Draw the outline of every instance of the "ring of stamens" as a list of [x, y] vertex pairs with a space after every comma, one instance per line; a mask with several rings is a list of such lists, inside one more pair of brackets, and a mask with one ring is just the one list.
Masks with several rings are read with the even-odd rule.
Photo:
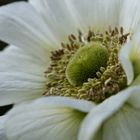
[[[75, 35], [70, 35], [69, 38], [69, 43], [67, 44], [62, 43], [62, 49], [57, 50], [52, 52], [51, 59], [51, 64], [50, 66], [45, 73], [47, 79], [45, 96], [59, 96], [72, 97], [78, 99], [83, 99], [96, 102], [97, 103], [99, 103], [103, 101], [107, 98], [117, 93], [121, 90], [127, 86], [127, 80], [126, 76], [118, 59], [118, 52], [122, 46], [127, 40], [129, 36], [129, 32], [128, 34], [124, 34], [123, 32], [123, 28], [122, 27], [120, 28], [110, 29], [104, 33], [94, 33], [93, 31], [89, 30], [88, 34], [84, 36], [80, 30], [79, 32], [79, 36], [77, 37], [73, 36]], [[88, 78], [87, 82], [84, 82], [82, 85], [78, 86], [74, 86], [70, 84], [66, 77], [65, 72], [68, 64], [70, 60], [81, 46], [82, 48], [86, 43], [90, 43], [91, 42], [99, 42], [103, 44], [108, 50], [109, 52], [109, 58], [107, 62], [107, 66], [105, 67], [100, 67], [100, 70], [96, 72], [96, 76], [93, 78]]]

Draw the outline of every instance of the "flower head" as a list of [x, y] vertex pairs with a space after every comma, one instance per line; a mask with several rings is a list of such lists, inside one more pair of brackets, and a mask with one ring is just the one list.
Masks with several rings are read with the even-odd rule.
[[28, 2], [20, 2], [11, 4], [0, 8], [0, 39], [1, 39], [12, 45], [0, 53], [1, 62], [0, 67], [0, 105], [11, 104], [15, 104], [14, 108], [7, 114], [7, 118], [4, 126], [5, 134], [9, 140], [33, 140], [76, 140], [101, 140], [119, 140], [130, 139], [140, 140], [139, 128], [140, 110], [139, 96], [140, 84], [139, 42], [139, 22], [140, 18], [139, 13], [140, 2], [137, 0], [133, 1], [107, 0], [104, 2], [101, 0], [65, 0], [61, 1], [55, 0], [31, 0]]

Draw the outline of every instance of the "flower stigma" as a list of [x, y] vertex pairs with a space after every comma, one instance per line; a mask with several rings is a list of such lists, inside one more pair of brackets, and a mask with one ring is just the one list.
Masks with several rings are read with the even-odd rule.
[[102, 33], [89, 30], [87, 34], [83, 34], [80, 30], [77, 37], [73, 34], [69, 36], [69, 43], [61, 43], [62, 49], [57, 50], [52, 52], [51, 57], [51, 63], [49, 67], [45, 73], [47, 79], [45, 96], [61, 96], [70, 97], [78, 99], [82, 99], [95, 102], [95, 103], [99, 103], [103, 101], [109, 97], [116, 94], [121, 90], [127, 87], [127, 78], [125, 73], [118, 59], [118, 53], [124, 43], [126, 43], [130, 34], [124, 34], [122, 27], [118, 28], [117, 27], [113, 29], [110, 28], [106, 31]]
[[94, 42], [96, 43], [89, 43], [78, 49], [78, 50], [72, 58], [68, 64], [66, 70], [66, 76], [70, 84], [75, 85], [81, 85], [89, 79], [87, 78], [94, 78], [96, 76], [96, 72], [101, 68], [99, 67], [105, 67], [107, 63], [108, 57], [109, 56], [108, 49], [105, 47], [99, 42]]

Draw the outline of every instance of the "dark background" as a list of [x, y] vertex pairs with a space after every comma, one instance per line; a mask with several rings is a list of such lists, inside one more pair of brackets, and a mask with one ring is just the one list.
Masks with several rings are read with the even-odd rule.
[[[28, 1], [26, 0], [0, 0], [0, 6], [5, 5], [9, 3], [19, 1], [17, 2], [24, 1]], [[6, 106], [0, 107], [0, 116], [4, 114], [6, 112], [11, 108], [12, 108], [12, 105], [8, 105]], [[1, 41], [0, 42], [0, 51], [2, 51], [7, 45], [7, 44]]]

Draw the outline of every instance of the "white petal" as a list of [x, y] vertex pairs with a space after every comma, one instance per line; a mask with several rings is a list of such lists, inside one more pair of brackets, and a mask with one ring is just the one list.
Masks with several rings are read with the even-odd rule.
[[4, 132], [4, 124], [6, 120], [6, 116], [0, 116], [0, 140], [7, 140], [6, 136]]
[[140, 23], [140, 7], [139, 9], [140, 5], [140, 1], [138, 0], [122, 0], [124, 1], [122, 6], [122, 10], [120, 12], [120, 26], [124, 27], [124, 31], [127, 32], [134, 33], [139, 25]]
[[128, 84], [130, 84], [134, 78], [136, 78], [140, 73], [140, 47], [139, 48], [140, 44], [140, 37], [139, 39], [140, 33], [140, 27], [137, 32], [132, 36], [132, 40], [128, 42], [128, 43], [124, 45], [120, 51], [119, 56], [119, 58], [121, 62], [127, 76], [128, 80]]
[[117, 26], [118, 26], [119, 20], [119, 12], [121, 7], [120, 0], [114, 0], [116, 1], [108, 0], [104, 1], [100, 0], [75, 0], [66, 0], [67, 4], [68, 7], [71, 12], [71, 13], [77, 24], [77, 28], [78, 27], [81, 29], [86, 29], [90, 28], [88, 27], [93, 28], [96, 30], [106, 30], [111, 25], [112, 27]]
[[128, 104], [127, 104], [123, 107], [110, 118], [107, 120], [106, 121], [102, 127], [103, 137], [102, 135], [102, 140], [139, 140], [140, 138], [140, 132], [139, 134], [140, 126], [140, 108], [138, 109], [137, 109], [132, 106]]
[[134, 35], [133, 37], [130, 46], [131, 44], [131, 49], [129, 53], [130, 58], [131, 62], [133, 65], [133, 66], [135, 77], [139, 75], [140, 73], [140, 54], [139, 56], [140, 52], [140, 46], [139, 48], [140, 44], [140, 26], [137, 31]]
[[82, 121], [88, 111], [89, 112], [94, 106], [95, 105], [91, 103], [86, 101], [78, 100], [62, 97], [46, 97], [39, 99], [31, 103], [27, 103], [19, 105], [18, 105], [12, 110], [8, 114], [8, 120], [6, 125], [6, 129], [7, 135], [10, 140], [16, 140], [14, 139], [23, 140], [40, 140], [38, 139], [45, 140], [72, 140], [76, 140], [77, 135], [81, 121]]
[[72, 17], [70, 12], [67, 7], [66, 2], [65, 0], [57, 1], [59, 0], [30, 0], [29, 2], [36, 8], [41, 15], [45, 21], [48, 27], [50, 28], [54, 35], [55, 36], [57, 37], [59, 41], [66, 41], [66, 40], [70, 34], [74, 33], [78, 30], [76, 28], [74, 19]]
[[128, 85], [132, 82], [134, 78], [134, 74], [133, 67], [132, 63], [130, 59], [131, 48], [130, 43], [126, 44], [121, 48], [121, 49], [119, 53], [119, 59], [121, 63], [127, 77], [127, 83]]
[[0, 10], [0, 39], [5, 41], [6, 42], [22, 48], [27, 51], [39, 58], [44, 60], [45, 61], [42, 56], [47, 56], [50, 51], [51, 50], [55, 47], [56, 48], [57, 47], [53, 37], [51, 33], [45, 24], [43, 20], [39, 14], [37, 12], [30, 4], [23, 2], [19, 2], [17, 3], [9, 4], [9, 5], [1, 7]]
[[119, 110], [128, 99], [130, 95], [131, 94], [132, 94], [138, 90], [136, 87], [131, 87], [133, 88], [129, 88], [121, 92], [114, 96], [113, 96], [106, 100], [102, 103], [97, 106], [98, 107], [93, 108], [93, 110], [88, 114], [86, 118], [83, 122], [81, 128], [78, 140], [100, 140], [98, 139], [102, 137], [102, 133], [101, 127], [103, 123], [104, 123], [106, 119], [110, 118], [115, 112]]
[[32, 57], [28, 54], [21, 50], [13, 46], [11, 46], [7, 48], [7, 49], [0, 53], [0, 61], [1, 59], [0, 68], [0, 105], [4, 105], [12, 103], [16, 103], [23, 100], [31, 99], [39, 97], [45, 92], [45, 85], [46, 79], [44, 73], [44, 72], [47, 68], [47, 62], [46, 64], [34, 57]]
[[[128, 103], [132, 105], [132, 106], [136, 108], [140, 108], [140, 86], [139, 85], [135, 87], [137, 87], [137, 91], [136, 89], [134, 93], [133, 91], [133, 95], [132, 93], [131, 96], [129, 98]], [[140, 79], [140, 76], [139, 77]]]
[[135, 79], [131, 85], [135, 85], [133, 86], [137, 85], [140, 85], [140, 75], [138, 75]]
[[10, 45], [10, 46], [7, 47], [4, 51], [0, 52], [0, 61], [1, 59], [0, 68], [0, 72], [7, 71], [11, 71], [16, 72], [20, 71], [21, 72], [27, 72], [31, 74], [40, 75], [40, 76], [43, 75], [44, 77], [44, 72], [47, 68], [47, 67], [50, 63], [50, 59], [46, 59], [48, 58], [46, 56], [42, 56], [43, 58], [47, 60], [45, 62], [41, 60], [36, 57], [33, 56], [29, 53], [15, 46]]

